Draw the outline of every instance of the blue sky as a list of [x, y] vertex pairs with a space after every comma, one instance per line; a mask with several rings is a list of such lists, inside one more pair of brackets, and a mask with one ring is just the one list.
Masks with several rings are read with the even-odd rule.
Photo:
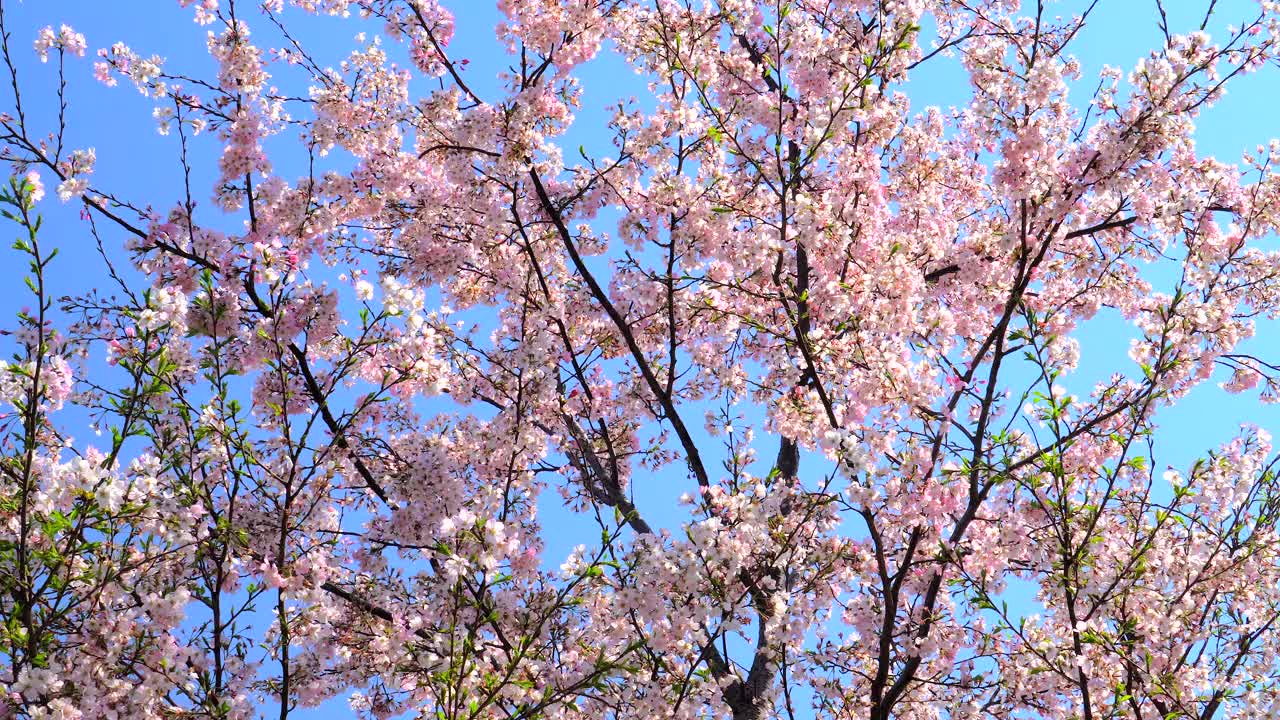
[[[86, 35], [91, 52], [121, 40], [143, 55], [157, 54], [167, 59], [166, 67], [199, 77], [213, 74], [203, 43], [206, 29], [191, 22], [191, 12], [171, 0], [133, 0], [123, 3], [77, 0], [7, 0], [7, 23], [15, 47], [31, 126], [51, 128], [55, 110], [53, 66], [39, 63], [29, 46], [41, 26], [68, 23]], [[69, 61], [69, 146], [96, 148], [98, 161], [93, 183], [163, 211], [179, 198], [181, 176], [175, 159], [177, 138], [156, 133], [151, 101], [124, 85], [106, 89], [91, 78], [92, 57]], [[1181, 466], [1234, 434], [1245, 420], [1273, 430], [1280, 429], [1280, 408], [1260, 406], [1251, 395], [1228, 396], [1209, 383], [1163, 415], [1157, 463]], [[1203, 151], [1230, 162], [1239, 158], [1241, 152], [1280, 134], [1275, 112], [1276, 72], [1268, 71], [1235, 81], [1228, 95], [1200, 119], [1196, 138]], [[1159, 42], [1154, 0], [1103, 0], [1074, 49], [1085, 70], [1080, 90], [1090, 90], [1103, 63], [1129, 68]], [[584, 104], [565, 142], [567, 157], [580, 145], [608, 153], [610, 137], [604, 125], [619, 97], [645, 94], [644, 82], [616, 57], [607, 53], [583, 67]], [[77, 208], [51, 199], [41, 205], [47, 221], [44, 237], [63, 251], [52, 272], [54, 294], [74, 293], [103, 283], [102, 269]], [[501, 17], [494, 4], [483, 0], [443, 2], [457, 14], [457, 31], [450, 54], [468, 60], [467, 81], [485, 96], [497, 93], [496, 75], [508, 60], [492, 34]], [[1082, 338], [1083, 363], [1074, 391], [1087, 391], [1086, 377], [1095, 377], [1118, 365], [1127, 366], [1128, 334], [1119, 324], [1102, 320], [1090, 325]], [[310, 49], [324, 62], [336, 63], [353, 46], [356, 32], [378, 33], [379, 25], [286, 12], [286, 18], [297, 21]], [[914, 106], [963, 104], [968, 94], [967, 79], [955, 64], [942, 60], [910, 82]], [[670, 518], [668, 502], [685, 489], [679, 482], [659, 482], [637, 489], [638, 504]], [[556, 557], [592, 535], [569, 530], [575, 523], [568, 522], [548, 537], [548, 565], [559, 565]], [[29, 301], [14, 270], [0, 287], [0, 312], [10, 315]], [[210, 187], [198, 178], [215, 178], [218, 148], [209, 142], [197, 143], [197, 189]], [[1255, 353], [1280, 357], [1272, 326], [1260, 321], [1260, 335], [1248, 344]], [[1202, 2], [1170, 1], [1172, 26], [1187, 28]], [[1248, 0], [1220, 2], [1221, 18], [1242, 17], [1257, 4]], [[312, 717], [345, 717], [348, 713], [343, 705], [330, 703]], [[1051, 4], [1051, 13], [1071, 14], [1080, 3]], [[249, 19], [264, 37], [273, 38], [264, 22]], [[105, 236], [109, 247], [125, 238], [108, 230]], [[90, 432], [71, 429], [74, 436], [88, 440]], [[281, 166], [286, 179], [297, 173]], [[428, 87], [419, 81], [416, 90], [425, 93]], [[760, 455], [772, 453], [771, 440]]]

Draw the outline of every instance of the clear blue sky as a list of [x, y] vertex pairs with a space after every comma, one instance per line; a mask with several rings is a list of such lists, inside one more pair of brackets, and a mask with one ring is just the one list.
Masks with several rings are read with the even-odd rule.
[[[121, 40], [142, 54], [166, 57], [166, 67], [196, 76], [212, 75], [204, 43], [206, 29], [193, 23], [191, 13], [172, 0], [128, 0], [122, 3], [81, 0], [6, 0], [7, 22], [19, 60], [24, 94], [33, 127], [53, 127], [53, 66], [39, 64], [30, 48], [39, 27], [68, 23], [86, 35], [91, 52]], [[167, 209], [180, 197], [180, 174], [175, 160], [176, 136], [162, 137], [155, 130], [151, 101], [123, 84], [107, 89], [91, 79], [92, 56], [69, 62], [69, 139], [71, 147], [95, 146], [99, 160], [93, 183], [139, 203]], [[1259, 406], [1251, 396], [1227, 396], [1211, 384], [1201, 388], [1175, 409], [1165, 413], [1157, 463], [1182, 465], [1235, 433], [1245, 420], [1280, 431], [1280, 409]], [[1232, 162], [1242, 151], [1280, 134], [1276, 119], [1276, 73], [1269, 71], [1236, 81], [1227, 97], [1202, 117], [1196, 137], [1204, 151]], [[1104, 0], [1074, 50], [1085, 67], [1081, 90], [1090, 89], [1102, 63], [1128, 68], [1158, 42], [1154, 0]], [[579, 145], [608, 152], [607, 109], [621, 95], [644, 95], [644, 82], [608, 53], [584, 67], [585, 106], [564, 144], [571, 150]], [[103, 280], [101, 266], [77, 208], [51, 200], [41, 206], [47, 221], [45, 240], [60, 246], [63, 253], [53, 271], [54, 293], [79, 292]], [[484, 0], [442, 1], [457, 14], [457, 34], [450, 54], [469, 60], [468, 82], [491, 98], [497, 90], [493, 77], [508, 61], [493, 37], [493, 26], [501, 19], [494, 4]], [[1069, 384], [1078, 392], [1117, 365], [1127, 366], [1128, 336], [1119, 325], [1100, 320], [1082, 337], [1083, 361], [1078, 380]], [[284, 16], [298, 21], [309, 48], [324, 62], [336, 63], [352, 46], [356, 32], [378, 33], [378, 24], [306, 16], [290, 8]], [[968, 94], [966, 77], [945, 59], [910, 83], [914, 106], [960, 104]], [[5, 258], [9, 270], [0, 289], [0, 312], [9, 315], [28, 302], [12, 255]], [[637, 487], [638, 504], [658, 512], [682, 489], [671, 482], [648, 488]], [[1261, 335], [1249, 344], [1254, 352], [1280, 358], [1274, 327], [1260, 322]], [[199, 144], [197, 178], [215, 177], [218, 148], [208, 142]], [[563, 531], [549, 538], [548, 565], [585, 536]], [[1190, 16], [1203, 2], [1170, 0], [1173, 26], [1188, 28]], [[1257, 4], [1249, 0], [1221, 2], [1221, 18], [1241, 17]], [[261, 42], [277, 44], [265, 21], [248, 19]], [[342, 703], [329, 703], [312, 717], [344, 717], [349, 714]], [[1072, 14], [1080, 3], [1056, 3], [1051, 12]], [[105, 237], [110, 247], [124, 238], [108, 230]], [[89, 431], [72, 429], [78, 440], [90, 440]], [[286, 178], [299, 174], [293, 168], [277, 167]], [[417, 90], [427, 92], [427, 84], [418, 81]]]

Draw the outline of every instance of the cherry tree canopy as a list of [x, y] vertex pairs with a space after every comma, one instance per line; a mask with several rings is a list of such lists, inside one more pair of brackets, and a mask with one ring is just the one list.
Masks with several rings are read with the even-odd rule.
[[[1275, 399], [1280, 373], [1246, 343], [1280, 308], [1278, 143], [1229, 163], [1198, 152], [1192, 125], [1238, 76], [1274, 64], [1280, 50], [1278, 3], [1151, 2], [1161, 41], [1141, 62], [1085, 79], [1071, 49], [1098, 4], [971, 0], [500, 0], [504, 75], [479, 79], [451, 49], [454, 16], [434, 0], [179, 0], [198, 25], [173, 29], [208, 41], [209, 75], [116, 42], [93, 54], [76, 28], [0, 26], [9, 78], [0, 141], [11, 176], [0, 200], [28, 281], [0, 375], [0, 718], [298, 718], [322, 702], [375, 719], [807, 718], [888, 720], [1261, 718], [1280, 714], [1280, 485], [1269, 435], [1256, 428], [1168, 473], [1154, 462], [1160, 412], [1203, 383]], [[63, 80], [91, 69], [125, 101], [152, 103], [180, 183], [153, 197], [95, 182], [94, 164], [138, 162], [73, 145], [67, 129], [94, 121]], [[612, 107], [608, 128], [581, 128], [584, 69], [603, 53], [624, 59], [649, 94]], [[911, 76], [947, 64], [972, 84], [965, 106], [945, 110], [912, 101]], [[346, 18], [356, 45], [332, 68], [317, 58], [314, 14]], [[58, 258], [41, 213], [82, 214]], [[64, 298], [50, 288], [70, 272], [103, 280]], [[33, 49], [58, 83], [34, 81], [19, 70]], [[56, 120], [42, 126], [28, 108], [33, 96], [54, 97]], [[611, 138], [609, 153], [588, 151], [581, 134]], [[1104, 372], [1084, 372], [1098, 352], [1111, 359]]]

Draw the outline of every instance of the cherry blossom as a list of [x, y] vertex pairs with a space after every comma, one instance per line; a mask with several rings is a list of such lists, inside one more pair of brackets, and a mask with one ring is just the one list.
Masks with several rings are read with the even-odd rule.
[[[938, 0], [695, 3], [502, 0], [495, 34], [502, 73], [484, 78], [455, 46], [464, 21], [436, 0], [178, 0], [210, 65], [198, 68], [108, 39], [90, 62], [85, 38], [67, 26], [38, 30], [33, 48], [49, 73], [90, 76], [150, 110], [182, 181], [161, 197], [108, 185], [108, 166], [146, 172], [102, 143], [66, 81], [51, 90], [67, 121], [45, 128], [18, 105], [41, 85], [17, 70], [0, 131], [10, 176], [0, 195], [26, 302], [0, 335], [12, 354], [0, 367], [0, 718], [286, 717], [328, 702], [368, 718], [821, 718], [825, 720], [1256, 718], [1280, 713], [1280, 461], [1266, 428], [1210, 416], [1236, 434], [1168, 464], [1168, 411], [1194, 392], [1280, 397], [1280, 369], [1259, 341], [1279, 315], [1280, 143], [1259, 137], [1239, 160], [1211, 158], [1194, 141], [1197, 122], [1244, 74], [1270, 72], [1280, 57], [1280, 7], [1270, 2], [1152, 13], [1158, 45], [1089, 79], [1077, 52], [1096, 5]], [[617, 100], [591, 129], [593, 62], [625, 62], [648, 95]], [[966, 99], [954, 109], [925, 106], [908, 80], [939, 64], [968, 79]], [[82, 218], [83, 238], [54, 238], [42, 218], [69, 210], [44, 200], [44, 181]], [[51, 278], [80, 271], [96, 266], [103, 284], [56, 298]], [[351, 32], [315, 36], [313, 13]]]

